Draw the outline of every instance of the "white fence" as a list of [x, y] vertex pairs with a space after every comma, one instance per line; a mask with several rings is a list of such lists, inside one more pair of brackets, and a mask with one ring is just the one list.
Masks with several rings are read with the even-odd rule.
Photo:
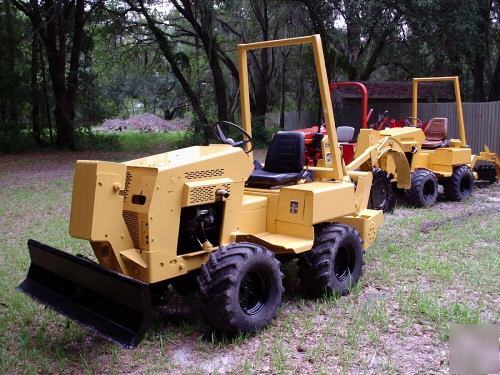
[[[311, 126], [315, 121], [318, 116], [312, 112], [304, 111], [301, 112], [295, 111], [284, 112], [284, 118], [285, 130], [293, 130], [303, 128], [307, 128]], [[266, 126], [278, 127], [280, 122], [280, 112], [276, 113], [266, 113]]]
[[[500, 152], [500, 102], [485, 102], [483, 103], [463, 103], [464, 118], [467, 142], [477, 154], [486, 143], [493, 151]], [[455, 103], [419, 103], [418, 115], [424, 122], [434, 117], [447, 117], [449, 120], [448, 124], [449, 128], [448, 133], [448, 138], [458, 138], [458, 129]], [[348, 125], [360, 129], [360, 104], [347, 103], [342, 105], [334, 105], [335, 118], [337, 125]], [[285, 112], [285, 129], [290, 130], [308, 127], [316, 121], [317, 114], [312, 112]], [[403, 118], [411, 115], [411, 103], [392, 103], [390, 104], [378, 104], [370, 105], [374, 110], [374, 117], [388, 109], [390, 117]], [[279, 113], [268, 113], [266, 117], [266, 124], [273, 126], [279, 126]]]

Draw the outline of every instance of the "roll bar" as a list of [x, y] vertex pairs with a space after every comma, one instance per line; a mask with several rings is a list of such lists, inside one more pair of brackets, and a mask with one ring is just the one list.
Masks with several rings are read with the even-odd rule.
[[[259, 49], [308, 44], [312, 46], [322, 104], [326, 127], [332, 158], [332, 177], [336, 180], [341, 180], [346, 174], [342, 164], [342, 160], [336, 132], [331, 98], [329, 88], [322, 45], [320, 35], [316, 34], [310, 36], [258, 42], [245, 44], [238, 44], [237, 48], [238, 56], [240, 88], [240, 99], [242, 122], [243, 127], [248, 134], [252, 135], [249, 87], [247, 51]], [[249, 155], [253, 158], [253, 154]]]
[[[466, 146], [466, 138], [464, 122], [463, 114], [463, 110], [461, 97], [459, 80], [458, 76], [447, 76], [445, 77], [435, 77], [413, 78], [412, 87], [413, 91], [412, 106], [412, 117], [417, 118], [418, 110], [418, 84], [421, 82], [453, 82], [455, 96], [457, 116], [458, 122], [460, 141], [460, 146]], [[416, 120], [412, 120], [415, 125]]]
[[364, 129], [368, 128], [368, 93], [367, 89], [365, 85], [359, 82], [351, 81], [347, 81], [345, 82], [334, 82], [330, 84], [330, 89], [331, 95], [338, 87], [351, 87], [358, 88], [361, 93], [362, 99], [362, 114], [361, 127]]

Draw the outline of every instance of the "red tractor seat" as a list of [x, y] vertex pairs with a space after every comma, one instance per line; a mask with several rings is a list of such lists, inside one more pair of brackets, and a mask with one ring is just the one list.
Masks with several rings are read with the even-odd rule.
[[447, 130], [448, 118], [432, 118], [429, 122], [425, 128], [424, 132], [425, 136], [425, 140], [422, 145], [422, 149], [434, 149], [447, 146], [449, 142], [446, 140], [447, 134]]

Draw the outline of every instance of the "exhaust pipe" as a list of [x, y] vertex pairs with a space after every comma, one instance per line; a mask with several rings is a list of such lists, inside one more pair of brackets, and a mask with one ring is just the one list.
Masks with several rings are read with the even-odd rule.
[[102, 267], [97, 263], [80, 256], [75, 256], [36, 241], [29, 239], [28, 244], [31, 262], [26, 279], [19, 285], [18, 289], [40, 303], [77, 322], [102, 336], [127, 348], [132, 348], [138, 345], [152, 324], [152, 309], [150, 291], [148, 284]]

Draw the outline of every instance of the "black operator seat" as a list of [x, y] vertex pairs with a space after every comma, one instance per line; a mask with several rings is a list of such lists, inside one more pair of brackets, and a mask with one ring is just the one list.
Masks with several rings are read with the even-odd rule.
[[275, 133], [267, 152], [265, 163], [263, 167], [259, 162], [255, 162], [255, 168], [248, 180], [246, 185], [250, 187], [265, 188], [274, 188], [282, 186], [294, 184], [306, 177], [304, 169], [304, 151], [305, 146], [304, 133], [300, 132], [288, 132], [284, 131]]

